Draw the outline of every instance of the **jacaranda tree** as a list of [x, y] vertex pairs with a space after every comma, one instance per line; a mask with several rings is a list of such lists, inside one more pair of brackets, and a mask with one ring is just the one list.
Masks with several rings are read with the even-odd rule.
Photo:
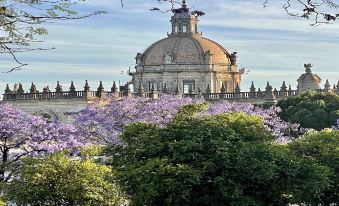
[[90, 106], [79, 115], [76, 118], [76, 123], [83, 136], [95, 139], [105, 143], [119, 143], [119, 138], [118, 137], [122, 132], [125, 126], [137, 122], [152, 123], [162, 127], [172, 120], [181, 108], [185, 105], [194, 105], [201, 104], [205, 105], [197, 115], [201, 115], [220, 114], [232, 112], [243, 112], [250, 115], [255, 114], [263, 118], [266, 129], [274, 133], [280, 141], [286, 141], [291, 132], [297, 129], [297, 125], [289, 124], [280, 119], [277, 115], [279, 108], [273, 107], [266, 109], [259, 108], [249, 104], [238, 104], [230, 103], [226, 101], [221, 103], [208, 103], [201, 100], [197, 100], [170, 95], [161, 95], [161, 97], [157, 99], [137, 98], [130, 98], [118, 99], [114, 97], [108, 99], [106, 103], [98, 102]]
[[8, 181], [11, 177], [11, 171], [20, 160], [22, 157], [39, 155], [41, 154], [50, 153], [68, 148], [73, 148], [81, 146], [86, 141], [79, 136], [75, 127], [71, 125], [58, 122], [47, 122], [47, 120], [41, 117], [30, 115], [8, 104], [1, 104], [0, 109], [0, 181]]

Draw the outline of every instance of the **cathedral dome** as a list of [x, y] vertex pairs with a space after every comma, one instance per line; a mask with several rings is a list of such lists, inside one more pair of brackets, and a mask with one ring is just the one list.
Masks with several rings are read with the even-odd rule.
[[207, 64], [218, 65], [231, 65], [230, 54], [219, 44], [209, 39], [203, 37], [199, 34], [190, 34], [171, 35], [167, 38], [161, 40], [153, 44], [144, 51], [141, 55], [142, 64], [146, 66], [155, 66], [164, 64], [193, 65], [203, 65]]
[[136, 58], [138, 66], [157, 66], [165, 64], [180, 65], [208, 65], [227, 66], [236, 64], [236, 53], [229, 54], [222, 46], [214, 41], [203, 37], [198, 31], [198, 24], [199, 20], [198, 17], [204, 15], [204, 12], [200, 11], [190, 11], [186, 4], [186, 1], [184, 0], [181, 8], [171, 10], [174, 14], [171, 18], [171, 28], [172, 32], [166, 38], [156, 42], [146, 49], [141, 55], [139, 52]]

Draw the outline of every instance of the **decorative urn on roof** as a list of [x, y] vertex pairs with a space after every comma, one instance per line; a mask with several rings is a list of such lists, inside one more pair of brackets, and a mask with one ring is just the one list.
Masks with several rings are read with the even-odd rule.
[[211, 92], [219, 93], [223, 83], [228, 92], [233, 92], [238, 83], [240, 86], [241, 76], [237, 67], [237, 52], [229, 53], [224, 47], [212, 40], [202, 36], [198, 28], [199, 16], [205, 15], [202, 11], [191, 11], [184, 0], [179, 8], [172, 10], [171, 25], [171, 31], [167, 38], [162, 39], [152, 44], [143, 52], [136, 55], [136, 71], [131, 73], [133, 77], [133, 85], [136, 92], [141, 82], [145, 92], [150, 92], [153, 84], [155, 90], [161, 91], [166, 83], [167, 93], [175, 92], [177, 85], [182, 92], [187, 93], [192, 92], [197, 93], [199, 87], [203, 91], [207, 90], [207, 85], [210, 85]]

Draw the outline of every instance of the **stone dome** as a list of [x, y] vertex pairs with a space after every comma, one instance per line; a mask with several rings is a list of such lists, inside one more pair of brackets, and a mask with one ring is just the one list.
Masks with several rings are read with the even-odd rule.
[[[153, 44], [144, 51], [141, 56], [142, 60], [142, 64], [145, 66], [155, 66], [164, 64], [203, 65], [208, 64], [225, 66], [226, 65], [231, 65], [230, 54], [219, 44], [209, 39], [203, 37], [199, 34], [192, 34], [188, 35], [171, 35], [167, 38], [161, 40]], [[166, 58], [170, 58], [170, 61], [166, 61]]]
[[310, 90], [316, 91], [316, 90], [320, 89], [320, 85], [321, 79], [318, 75], [314, 74], [313, 74], [311, 69], [313, 65], [309, 64], [304, 64], [305, 69], [305, 73], [300, 76], [297, 81], [298, 81], [298, 88], [299, 92], [302, 92]]

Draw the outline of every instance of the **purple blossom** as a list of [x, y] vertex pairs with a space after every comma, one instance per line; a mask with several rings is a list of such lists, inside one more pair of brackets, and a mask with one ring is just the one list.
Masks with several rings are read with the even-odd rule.
[[6, 168], [18, 162], [22, 157], [36, 155], [58, 151], [68, 148], [72, 148], [81, 146], [86, 141], [79, 136], [75, 126], [58, 122], [51, 123], [42, 117], [30, 115], [20, 110], [15, 108], [8, 104], [0, 104], [0, 156], [1, 158], [0, 181], [6, 181], [10, 176], [4, 177], [9, 172]]
[[[122, 133], [124, 126], [133, 123], [138, 122], [153, 123], [161, 127], [166, 126], [166, 124], [170, 122], [182, 106], [193, 104], [203, 103], [204, 101], [200, 100], [169, 95], [161, 95], [161, 97], [157, 99], [137, 98], [128, 98], [118, 99], [114, 97], [107, 99], [106, 103], [96, 102], [81, 112], [82, 113], [76, 117], [76, 123], [83, 136], [101, 143], [110, 143], [117, 144], [121, 143], [118, 137]], [[248, 104], [236, 104], [225, 101], [220, 103], [210, 103], [207, 111], [203, 111], [198, 115], [213, 115], [231, 112], [243, 112], [249, 115], [257, 115], [263, 118], [266, 129], [276, 135], [279, 142], [285, 142], [290, 138], [286, 135], [286, 131], [291, 130], [296, 130], [297, 125], [291, 125], [285, 122], [278, 117], [276, 113], [280, 111], [280, 108], [272, 107], [268, 109], [264, 109]]]
[[100, 140], [98, 142], [111, 143], [115, 144], [120, 143], [118, 137], [123, 130], [123, 126], [133, 123], [138, 122], [153, 123], [160, 126], [165, 126], [176, 114], [183, 105], [195, 104], [202, 101], [200, 100], [195, 100], [188, 98], [183, 98], [171, 95], [161, 95], [161, 97], [157, 99], [137, 98], [127, 98], [119, 99], [112, 97], [107, 99], [107, 103], [97, 102], [82, 111], [82, 113], [76, 117], [76, 123], [82, 135], [90, 139]]

